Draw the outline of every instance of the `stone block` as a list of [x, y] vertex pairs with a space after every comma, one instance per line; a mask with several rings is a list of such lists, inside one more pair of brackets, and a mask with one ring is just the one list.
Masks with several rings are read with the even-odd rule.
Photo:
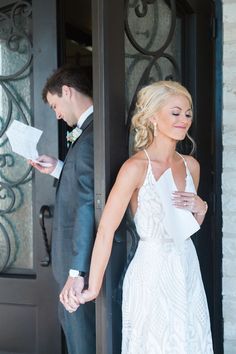
[[235, 278], [236, 276], [236, 261], [235, 257], [230, 257], [232, 258], [227, 257], [223, 257], [223, 265], [222, 263], [223, 269], [223, 276], [226, 277], [231, 277]]
[[[235, 85], [236, 73], [236, 61], [235, 59], [235, 63], [231, 65], [225, 66], [223, 68], [223, 80], [224, 86], [226, 86], [230, 84], [230, 87], [233, 87]], [[235, 37], [233, 38], [236, 38], [236, 23], [235, 26]], [[236, 41], [235, 42], [236, 44]]]
[[[223, 162], [222, 160], [223, 166], [223, 171], [224, 171], [226, 167], [228, 169], [235, 173], [235, 178], [236, 176], [236, 138], [235, 141], [230, 142], [230, 141], [226, 143], [225, 141], [225, 143], [223, 153]], [[235, 188], [236, 186], [236, 178], [235, 180]], [[233, 182], [232, 180], [231, 182]], [[225, 129], [224, 130], [225, 132]]]
[[228, 41], [223, 43], [223, 70], [225, 66], [232, 65], [236, 62], [235, 55], [236, 51], [235, 44], [236, 40], [231, 40], [233, 41]]
[[234, 2], [227, 2], [229, 3], [224, 3], [223, 10], [223, 23], [229, 23], [236, 24], [236, 20], [235, 16], [236, 10], [236, 3]]
[[[225, 84], [223, 88], [223, 109], [229, 109], [234, 110], [236, 107], [236, 89], [235, 87], [231, 87], [230, 84]], [[236, 52], [235, 55], [234, 53], [235, 57], [236, 57]], [[235, 60], [235, 64], [236, 66], [236, 62]]]
[[[223, 128], [223, 144], [224, 146], [231, 145], [236, 146], [236, 125], [234, 126], [224, 125]], [[235, 95], [235, 99], [236, 101], [236, 97]]]
[[235, 354], [236, 352], [236, 340], [228, 340], [228, 339], [224, 341], [224, 354]]
[[225, 296], [231, 296], [235, 298], [236, 300], [236, 277], [226, 277], [224, 274], [222, 282], [222, 293], [224, 296], [224, 300], [226, 304], [227, 300], [226, 298], [225, 300]]
[[236, 297], [228, 296], [227, 295], [223, 297], [223, 318], [227, 320], [228, 322], [232, 323], [236, 323]]
[[[230, 239], [224, 238], [223, 241], [223, 257], [229, 260], [229, 259], [234, 260], [235, 258], [235, 267], [236, 265], [236, 237], [234, 241], [234, 239]], [[236, 282], [235, 283], [235, 289], [236, 287]], [[236, 280], [236, 278], [234, 279]]]
[[224, 319], [224, 339], [227, 340], [235, 340], [236, 336], [236, 326], [234, 321], [231, 321], [233, 322], [226, 320], [228, 319]]
[[236, 237], [236, 230], [234, 233], [234, 230], [231, 230], [231, 232], [224, 232], [223, 235], [223, 241], [226, 239], [235, 239]]
[[221, 1], [223, 5], [232, 3], [235, 4], [235, 0], [223, 0]]
[[[225, 129], [225, 126], [229, 125], [230, 126], [236, 126], [236, 103], [235, 105], [235, 109], [231, 109], [226, 107], [225, 108], [223, 111], [222, 120], [223, 125], [223, 129]], [[235, 71], [236, 69], [236, 63], [235, 65]], [[235, 75], [235, 79], [236, 81], [236, 77]], [[236, 143], [235, 144], [236, 146]], [[236, 154], [236, 151], [235, 152]]]
[[225, 22], [223, 26], [224, 30], [223, 31], [223, 43], [231, 42], [235, 41], [236, 35], [236, 27], [235, 23], [229, 23]]
[[[235, 191], [236, 185], [236, 171], [231, 169], [231, 168], [224, 166], [223, 170], [222, 179], [222, 191], [224, 196], [226, 192], [230, 193], [233, 191]], [[227, 195], [226, 196], [227, 198]]]
[[[224, 189], [223, 192], [222, 199], [223, 213], [224, 217], [227, 213], [235, 212], [236, 214], [236, 185], [234, 186], [234, 190], [231, 188], [233, 187], [231, 183], [229, 183], [229, 187], [231, 186], [230, 190], [227, 193]], [[234, 176], [234, 181], [236, 180], [236, 176]], [[235, 241], [236, 243], [236, 240]]]

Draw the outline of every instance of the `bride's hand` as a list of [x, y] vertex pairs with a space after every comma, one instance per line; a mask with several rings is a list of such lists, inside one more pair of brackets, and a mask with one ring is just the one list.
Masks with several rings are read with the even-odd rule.
[[187, 210], [193, 213], [195, 213], [201, 215], [205, 215], [205, 214], [207, 210], [207, 203], [200, 198], [197, 194], [187, 192], [183, 192], [175, 191], [177, 192], [173, 192], [172, 197], [173, 205], [178, 208]]
[[98, 293], [90, 289], [86, 289], [88, 290], [84, 290], [81, 294], [79, 298], [81, 304], [82, 303], [83, 303], [91, 301], [97, 298], [98, 294]]

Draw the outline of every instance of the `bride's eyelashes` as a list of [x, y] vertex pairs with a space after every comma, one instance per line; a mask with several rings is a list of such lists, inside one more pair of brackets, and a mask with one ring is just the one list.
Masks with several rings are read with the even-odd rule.
[[[192, 119], [192, 115], [190, 114], [185, 114], [185, 117], [189, 119]], [[176, 112], [172, 112], [172, 115], [175, 116], [180, 116], [180, 115], [179, 111], [178, 113]]]

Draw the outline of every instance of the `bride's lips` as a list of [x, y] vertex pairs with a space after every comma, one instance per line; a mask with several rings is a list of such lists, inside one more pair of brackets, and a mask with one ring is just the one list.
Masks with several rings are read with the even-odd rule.
[[186, 129], [188, 127], [184, 126], [180, 126], [176, 125], [178, 126], [174, 126], [175, 128], [182, 129]]

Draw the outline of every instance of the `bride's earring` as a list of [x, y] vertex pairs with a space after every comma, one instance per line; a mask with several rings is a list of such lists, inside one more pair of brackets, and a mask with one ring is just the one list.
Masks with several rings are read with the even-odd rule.
[[154, 127], [154, 137], [158, 136], [157, 135], [157, 123], [155, 122], [153, 123]]

